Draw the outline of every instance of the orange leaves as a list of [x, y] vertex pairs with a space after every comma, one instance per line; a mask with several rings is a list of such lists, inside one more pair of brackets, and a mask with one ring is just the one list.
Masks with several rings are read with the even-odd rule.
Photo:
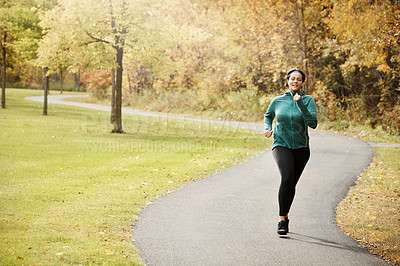
[[93, 69], [90, 73], [82, 75], [81, 78], [81, 82], [86, 85], [87, 85], [91, 92], [98, 90], [104, 90], [110, 87], [111, 85], [111, 71], [107, 71], [98, 69]]

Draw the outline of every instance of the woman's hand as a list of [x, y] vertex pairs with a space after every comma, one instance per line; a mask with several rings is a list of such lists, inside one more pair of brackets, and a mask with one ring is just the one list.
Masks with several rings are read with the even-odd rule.
[[269, 130], [268, 129], [265, 133], [265, 137], [269, 138], [269, 136], [270, 138], [273, 133], [273, 131]]
[[297, 92], [294, 96], [294, 101], [296, 102], [301, 99], [301, 97]]

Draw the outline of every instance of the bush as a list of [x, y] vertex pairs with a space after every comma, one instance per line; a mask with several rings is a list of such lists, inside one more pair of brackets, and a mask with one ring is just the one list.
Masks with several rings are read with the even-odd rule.
[[387, 131], [388, 131], [393, 134], [400, 134], [400, 105], [396, 105], [392, 110], [391, 112], [385, 113], [382, 116], [382, 128]]
[[[165, 91], [158, 93], [154, 91], [146, 90], [139, 94], [125, 94], [124, 99], [124, 104], [135, 108], [144, 109], [150, 111], [180, 113], [207, 113], [216, 112], [210, 116], [216, 117], [224, 116], [236, 121], [261, 121], [270, 103], [276, 95], [260, 93], [255, 89], [250, 88], [239, 91], [231, 91], [223, 93], [215, 90], [182, 90], [176, 89]], [[381, 126], [384, 130], [394, 134], [399, 134], [400, 130], [400, 104], [388, 109], [388, 111], [379, 116], [374, 108], [365, 106], [365, 103], [361, 97], [348, 97], [341, 99], [337, 99], [333, 93], [324, 88], [322, 83], [322, 87], [317, 89], [313, 94], [317, 104], [319, 121], [325, 123], [330, 128], [335, 128], [341, 130], [349, 128], [351, 123], [376, 127]]]
[[146, 90], [139, 94], [126, 94], [124, 97], [124, 104], [135, 108], [144, 109], [150, 111], [180, 113], [203, 112], [216, 112], [218, 116], [222, 115], [231, 117], [231, 119], [240, 121], [257, 120], [262, 120], [263, 116], [267, 109], [269, 104], [276, 95], [259, 94], [256, 90], [249, 89], [240, 91], [231, 91], [224, 94], [220, 92], [211, 90], [181, 90], [175, 89], [158, 93], [152, 91]]
[[111, 72], [98, 69], [94, 69], [90, 73], [82, 75], [81, 78], [81, 82], [88, 87], [88, 88], [92, 93], [93, 91], [93, 95], [102, 100], [110, 97], [111, 85]]

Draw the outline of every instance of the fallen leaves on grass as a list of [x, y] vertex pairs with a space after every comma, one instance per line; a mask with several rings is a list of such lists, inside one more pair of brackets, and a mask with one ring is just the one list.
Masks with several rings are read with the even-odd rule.
[[384, 162], [377, 158], [357, 181], [355, 186], [351, 187], [347, 195], [337, 207], [337, 222], [343, 231], [357, 240], [361, 245], [366, 247], [373, 253], [383, 257], [395, 264], [400, 264], [400, 207], [399, 196], [400, 186], [399, 184], [400, 174], [390, 167], [390, 157], [397, 161], [400, 151], [396, 150], [392, 150], [393, 156], [386, 157], [389, 161]]

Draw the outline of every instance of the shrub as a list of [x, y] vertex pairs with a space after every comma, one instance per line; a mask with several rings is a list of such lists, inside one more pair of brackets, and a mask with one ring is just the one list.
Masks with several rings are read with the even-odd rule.
[[106, 71], [98, 69], [96, 69], [91, 71], [91, 72], [87, 74], [83, 74], [81, 77], [81, 81], [96, 97], [102, 100], [110, 97], [111, 77], [111, 71]]

